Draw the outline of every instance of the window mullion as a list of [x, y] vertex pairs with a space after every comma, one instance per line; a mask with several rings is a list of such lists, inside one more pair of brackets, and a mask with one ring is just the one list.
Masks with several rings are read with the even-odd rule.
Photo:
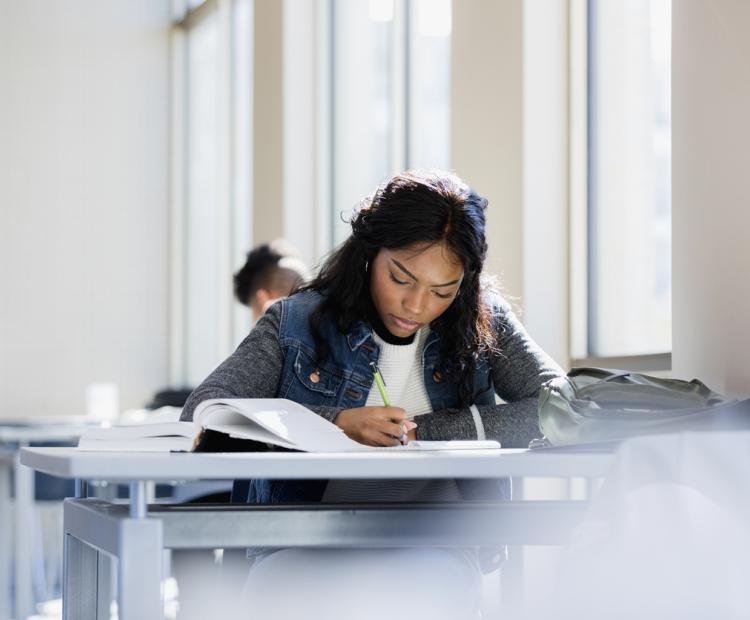
[[588, 331], [588, 222], [587, 214], [588, 202], [588, 169], [587, 52], [587, 0], [571, 0], [569, 18], [569, 149], [570, 183], [569, 187], [570, 265], [570, 357], [575, 358], [585, 358], [589, 354]]
[[232, 0], [217, 0], [218, 29], [217, 70], [217, 103], [216, 136], [217, 144], [216, 177], [217, 181], [216, 194], [216, 240], [217, 324], [216, 353], [219, 360], [231, 353], [232, 337], [232, 306], [233, 302], [230, 275], [232, 268], [232, 209], [231, 190], [234, 166], [233, 147], [232, 81], [231, 77], [232, 49]]
[[186, 380], [187, 372], [185, 343], [187, 331], [185, 313], [187, 298], [185, 265], [186, 213], [186, 178], [188, 135], [187, 127], [188, 85], [187, 49], [185, 30], [176, 27], [172, 29], [171, 37], [170, 138], [170, 191], [169, 242], [170, 264], [169, 295], [169, 380], [171, 385], [182, 385]]
[[408, 18], [409, 0], [394, 0], [394, 14], [391, 45], [391, 106], [392, 114], [391, 155], [391, 172], [396, 173], [407, 167], [408, 163], [407, 147], [408, 141], [408, 70], [407, 66]]

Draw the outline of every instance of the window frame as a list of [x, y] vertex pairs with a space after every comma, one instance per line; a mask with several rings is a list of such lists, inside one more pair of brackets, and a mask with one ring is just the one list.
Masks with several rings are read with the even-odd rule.
[[592, 119], [589, 113], [592, 95], [589, 55], [591, 44], [591, 31], [589, 27], [589, 0], [570, 0], [569, 7], [569, 200], [570, 342], [570, 362], [572, 367], [594, 366], [660, 372], [669, 372], [672, 367], [672, 351], [635, 355], [597, 356], [591, 354], [593, 303], [591, 268], [592, 240], [591, 162], [592, 152], [590, 140], [592, 133]]
[[[239, 155], [242, 149], [241, 139], [250, 141], [244, 154], [252, 167], [252, 123], [244, 128], [244, 135], [238, 137], [239, 113], [252, 119], [252, 77], [250, 77], [250, 93], [249, 110], [238, 110], [236, 104], [237, 79], [235, 62], [237, 41], [234, 22], [238, 5], [243, 1], [249, 1], [252, 15], [252, 0], [205, 0], [189, 8], [187, 0], [173, 0], [172, 8], [170, 87], [170, 168], [169, 283], [169, 380], [171, 385], [184, 385], [190, 382], [190, 368], [188, 338], [188, 281], [186, 269], [187, 260], [189, 145], [189, 87], [188, 32], [209, 16], [215, 15], [218, 21], [217, 108], [220, 112], [216, 140], [218, 162], [215, 193], [216, 199], [217, 251], [216, 280], [219, 291], [216, 299], [217, 339], [215, 344], [216, 362], [225, 358], [251, 325], [249, 312], [234, 302], [231, 276], [233, 268], [243, 259], [252, 238], [252, 178], [242, 188], [237, 184]], [[252, 56], [246, 60], [252, 71]]]
[[[338, 205], [335, 200], [336, 174], [336, 132], [340, 130], [336, 120], [336, 76], [334, 56], [337, 51], [335, 43], [336, 22], [337, 18], [334, 0], [320, 0], [320, 20], [318, 27], [324, 42], [319, 51], [320, 89], [318, 103], [323, 113], [318, 116], [318, 152], [321, 157], [317, 176], [319, 204], [328, 205], [326, 211], [328, 218], [321, 235], [322, 245], [328, 250], [332, 250], [336, 244], [341, 225], [340, 214], [355, 205]], [[412, 116], [414, 112], [414, 102], [411, 95], [413, 29], [417, 27], [417, 4], [415, 0], [393, 0], [393, 29], [390, 48], [391, 63], [389, 68], [391, 87], [389, 106], [391, 117], [392, 129], [388, 145], [388, 154], [391, 174], [413, 167], [413, 133]], [[362, 193], [373, 190], [375, 186], [364, 189]], [[451, 169], [450, 160], [445, 167]], [[327, 105], [328, 113], [324, 113]]]

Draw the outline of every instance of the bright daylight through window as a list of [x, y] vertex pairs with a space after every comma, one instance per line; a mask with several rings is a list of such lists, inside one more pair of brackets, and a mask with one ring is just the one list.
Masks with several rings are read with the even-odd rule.
[[602, 357], [668, 353], [671, 349], [671, 217], [671, 0], [587, 0], [588, 32], [588, 355]]

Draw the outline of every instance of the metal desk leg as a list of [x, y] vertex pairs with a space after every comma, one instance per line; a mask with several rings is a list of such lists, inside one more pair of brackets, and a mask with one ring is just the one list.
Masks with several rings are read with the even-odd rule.
[[30, 527], [33, 527], [34, 493], [34, 471], [20, 464], [20, 450], [28, 444], [21, 442], [15, 457], [15, 464], [14, 468], [16, 501], [15, 506], [15, 529], [14, 538], [16, 551], [15, 556], [16, 608], [15, 618], [26, 618], [34, 613], [34, 599], [32, 587], [32, 540]]
[[162, 531], [160, 522], [147, 519], [128, 519], [123, 524], [120, 537], [120, 546], [118, 572], [118, 607], [120, 620], [161, 620], [163, 616], [163, 605], [161, 593], [162, 563]]
[[[91, 581], [91, 575], [97, 575], [97, 551], [68, 532], [68, 524], [64, 518], [63, 563], [63, 620], [70, 620], [78, 618], [82, 620], [97, 620], [97, 599], [98, 579], [94, 579], [95, 588], [87, 588], [86, 584]], [[87, 494], [87, 482], [76, 478], [75, 483], [75, 498], [84, 498]]]
[[[108, 553], [100, 551], [97, 556], [97, 620], [110, 620], [113, 597], [116, 590], [116, 583], [115, 558]], [[82, 483], [79, 491], [86, 496], [91, 495], [99, 499], [110, 502], [117, 498], [117, 485], [110, 485], [104, 484], [96, 486]]]
[[66, 532], [64, 540], [63, 618], [67, 620], [110, 620], [111, 595], [112, 561], [109, 556]]
[[11, 523], [12, 514], [10, 509], [11, 501], [10, 477], [12, 468], [10, 455], [3, 453], [0, 457], [0, 523], [4, 524], [0, 529], [0, 620], [10, 620], [11, 614], [12, 587], [11, 576], [12, 540], [11, 530], [7, 524]]
[[[508, 550], [508, 560], [502, 568], [500, 577], [501, 581], [500, 587], [501, 591], [501, 608], [503, 617], [515, 618], [523, 616], [524, 598], [524, 555], [525, 547], [521, 545], [509, 545]], [[513, 497], [519, 501], [524, 499], [524, 478], [514, 477], [512, 481]]]
[[161, 590], [163, 544], [163, 525], [160, 519], [148, 517], [145, 501], [145, 485], [138, 483], [131, 486], [130, 513], [125, 514], [98, 500], [80, 499], [66, 500], [64, 507], [64, 524], [65, 534], [63, 620], [88, 620], [109, 618], [109, 606], [111, 598], [111, 556], [118, 558], [118, 613], [120, 620], [160, 620], [164, 617]]
[[[63, 592], [63, 620], [97, 620], [97, 602], [98, 590], [97, 568], [98, 552], [92, 547], [70, 534], [66, 531], [64, 537]], [[94, 576], [93, 582], [95, 586], [91, 588], [92, 576]]]
[[144, 481], [130, 484], [129, 518], [122, 521], [120, 526], [118, 555], [119, 559], [118, 574], [118, 607], [120, 620], [161, 620], [163, 616], [163, 603], [161, 593], [163, 545], [162, 524], [160, 520], [147, 518], [147, 485]]

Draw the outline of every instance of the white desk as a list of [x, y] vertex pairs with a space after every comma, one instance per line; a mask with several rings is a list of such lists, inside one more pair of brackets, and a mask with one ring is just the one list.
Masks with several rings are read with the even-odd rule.
[[83, 423], [83, 417], [65, 418], [47, 418], [16, 420], [0, 419], [0, 444], [2, 448], [0, 459], [0, 509], [3, 513], [2, 523], [8, 523], [9, 509], [11, 501], [9, 478], [13, 475], [15, 490], [15, 526], [12, 534], [6, 527], [0, 535], [0, 611], [0, 620], [11, 619], [11, 581], [8, 563], [13, 547], [24, 552], [15, 552], [15, 593], [16, 609], [14, 617], [25, 618], [33, 613], [32, 561], [31, 557], [33, 524], [34, 482], [33, 471], [19, 465], [20, 449], [34, 442], [75, 441], [86, 427]]
[[[119, 558], [118, 597], [120, 620], [148, 620], [162, 618], [160, 591], [162, 549], [167, 548], [239, 548], [253, 546], [373, 547], [437, 545], [560, 544], [583, 515], [584, 502], [468, 502], [445, 504], [253, 506], [146, 506], [146, 481], [205, 480], [253, 478], [288, 479], [446, 478], [553, 477], [599, 477], [605, 475], [613, 456], [607, 453], [531, 452], [525, 450], [324, 454], [280, 453], [206, 454], [110, 453], [81, 452], [68, 448], [24, 448], [20, 462], [32, 468], [52, 475], [83, 480], [101, 480], [131, 484], [128, 506], [80, 497], [65, 501], [64, 618], [79, 620], [103, 617], [108, 608], [107, 577], [98, 572], [102, 552]], [[76, 485], [84, 496], [84, 485]]]

